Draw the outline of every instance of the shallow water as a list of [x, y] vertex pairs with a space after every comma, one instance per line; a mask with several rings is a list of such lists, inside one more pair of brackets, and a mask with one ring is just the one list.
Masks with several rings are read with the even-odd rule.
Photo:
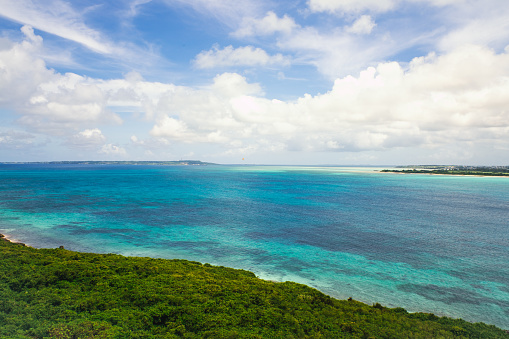
[[422, 311], [492, 324], [509, 329], [509, 178], [412, 175], [378, 173], [371, 168], [251, 166], [172, 166], [70, 165], [31, 165], [0, 165], [0, 232], [36, 247], [65, 247], [72, 250], [168, 258], [181, 258], [251, 270], [262, 278], [281, 281], [289, 280], [307, 284], [335, 297], [355, 299], [369, 303], [377, 302], [390, 307], [401, 306], [410, 311]]

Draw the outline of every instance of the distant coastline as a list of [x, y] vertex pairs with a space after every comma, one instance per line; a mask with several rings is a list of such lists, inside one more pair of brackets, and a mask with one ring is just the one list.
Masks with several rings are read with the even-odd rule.
[[59, 161], [37, 162], [0, 162], [0, 164], [65, 164], [88, 165], [138, 165], [161, 166], [187, 166], [191, 165], [196, 166], [215, 165], [214, 163], [204, 162], [197, 160], [181, 160], [177, 161]]
[[384, 169], [379, 172], [386, 173], [418, 174], [443, 175], [473, 176], [509, 177], [509, 166], [446, 166], [424, 165], [417, 166], [412, 166], [396, 167], [402, 169]]

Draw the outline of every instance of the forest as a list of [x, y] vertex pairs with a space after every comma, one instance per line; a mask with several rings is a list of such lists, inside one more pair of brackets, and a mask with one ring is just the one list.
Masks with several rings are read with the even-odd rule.
[[9, 241], [0, 235], [0, 338], [252, 338], [509, 338], [506, 331], [491, 325], [470, 322], [424, 313], [410, 313], [402, 308], [388, 308], [379, 304], [369, 305], [353, 300], [336, 300], [308, 286], [292, 282], [274, 282], [260, 279], [248, 271], [183, 260], [156, 259], [144, 257], [127, 257], [115, 254], [79, 253], [62, 248], [50, 249], [37, 249]]
[[461, 166], [438, 166], [434, 167], [430, 166], [417, 166], [412, 168], [406, 169], [384, 169], [379, 172], [404, 173], [434, 174], [449, 175], [457, 175], [490, 176], [509, 176], [509, 168], [506, 166], [483, 167]]

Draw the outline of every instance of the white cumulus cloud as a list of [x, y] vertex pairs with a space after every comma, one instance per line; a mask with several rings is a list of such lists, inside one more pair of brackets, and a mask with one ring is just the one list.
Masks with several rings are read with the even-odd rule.
[[269, 55], [267, 52], [260, 48], [256, 48], [252, 46], [248, 46], [235, 48], [231, 45], [221, 49], [217, 46], [213, 47], [213, 49], [208, 51], [203, 51], [197, 55], [194, 61], [196, 67], [204, 69], [207, 68], [223, 67], [246, 66], [254, 67], [257, 66], [280, 65], [289, 65], [289, 59], [281, 54]]
[[0, 108], [15, 109], [21, 116], [18, 122], [36, 131], [44, 131], [56, 135], [66, 135], [74, 128], [80, 128], [83, 123], [98, 122], [121, 123], [120, 117], [107, 109], [107, 94], [100, 88], [102, 81], [80, 76], [72, 73], [61, 74], [47, 68], [46, 64], [37, 56], [42, 46], [42, 39], [34, 34], [33, 30], [25, 25], [22, 30], [26, 37], [24, 41], [12, 44], [9, 48], [0, 51], [0, 70], [3, 75], [0, 79]]
[[371, 17], [372, 16], [367, 15], [363, 15], [358, 19], [350, 26], [346, 28], [346, 31], [350, 33], [357, 34], [369, 34], [376, 25], [376, 24]]
[[30, 134], [23, 131], [15, 130], [7, 130], [3, 131], [0, 131], [0, 149], [23, 149], [28, 148], [42, 144], [35, 135]]
[[[152, 135], [184, 142], [209, 142], [222, 143], [226, 148], [242, 149], [246, 148], [269, 151], [276, 144], [279, 150], [296, 151], [314, 151], [341, 152], [386, 150], [401, 148], [420, 148], [427, 149], [468, 146], [480, 139], [501, 147], [508, 147], [508, 141], [500, 137], [509, 131], [509, 97], [504, 93], [509, 93], [509, 57], [507, 53], [497, 54], [491, 50], [477, 46], [467, 46], [442, 56], [433, 55], [414, 59], [407, 68], [396, 62], [381, 63], [376, 67], [369, 67], [356, 76], [338, 78], [329, 92], [314, 96], [306, 95], [294, 101], [269, 100], [243, 91], [217, 93], [206, 91], [189, 90], [178, 107], [170, 101], [159, 107], [163, 111], [175, 112], [174, 116], [162, 115], [151, 131]], [[235, 79], [235, 75], [227, 75], [221, 80]]]
[[95, 128], [93, 129], [86, 129], [74, 135], [68, 139], [68, 143], [70, 147], [87, 148], [94, 148], [103, 145], [107, 138], [102, 134], [101, 129]]
[[279, 18], [274, 12], [270, 11], [261, 19], [257, 19], [249, 17], [243, 19], [239, 28], [234, 32], [231, 35], [238, 38], [253, 36], [262, 36], [269, 35], [280, 32], [281, 33], [290, 34], [294, 28], [299, 27], [292, 18], [286, 15], [281, 18]]
[[123, 157], [127, 156], [127, 153], [125, 149], [116, 145], [110, 144], [106, 144], [104, 145], [103, 145], [99, 152], [100, 153], [107, 155], [115, 156], [119, 156]]

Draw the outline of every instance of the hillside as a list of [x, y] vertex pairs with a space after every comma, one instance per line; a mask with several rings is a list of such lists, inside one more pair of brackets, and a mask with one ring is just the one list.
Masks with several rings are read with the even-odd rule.
[[9, 242], [0, 236], [0, 338], [264, 338], [509, 338], [506, 331], [481, 323], [473, 323], [421, 313], [408, 313], [402, 308], [389, 309], [378, 304], [371, 306], [352, 300], [337, 300], [307, 286], [291, 282], [277, 283], [259, 279], [251, 272], [189, 261], [128, 257], [111, 254], [80, 253], [62, 249], [37, 249]]

